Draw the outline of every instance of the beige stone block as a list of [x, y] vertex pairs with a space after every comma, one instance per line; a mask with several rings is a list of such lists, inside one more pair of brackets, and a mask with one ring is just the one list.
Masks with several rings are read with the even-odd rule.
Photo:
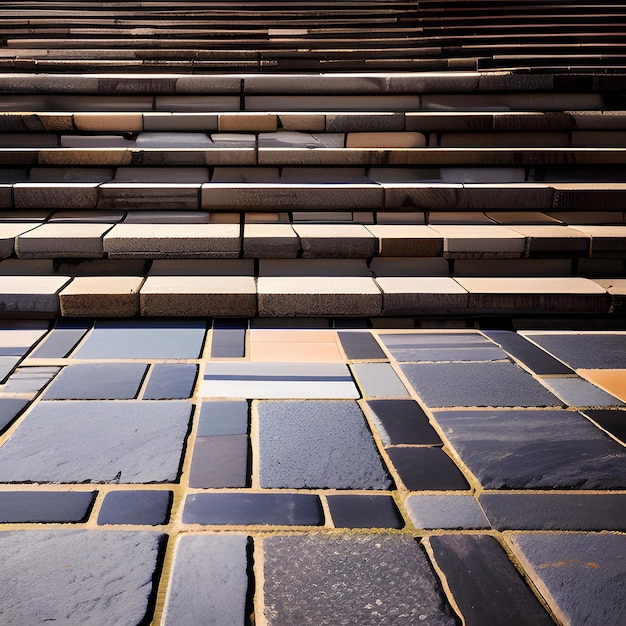
[[296, 258], [300, 249], [300, 240], [291, 225], [278, 223], [263, 224], [259, 223], [247, 223], [244, 228], [243, 249], [244, 257], [249, 258]]
[[63, 257], [86, 258], [96, 258], [104, 256], [103, 235], [112, 228], [111, 224], [87, 223], [46, 223], [17, 237], [16, 251], [18, 258], [58, 258]]
[[254, 278], [246, 276], [149, 276], [141, 289], [140, 296], [141, 315], [149, 317], [252, 317], [256, 315], [257, 309], [256, 302], [257, 298]]
[[141, 113], [120, 113], [110, 112], [105, 114], [99, 113], [74, 113], [74, 123], [77, 129], [83, 131], [113, 132], [117, 131], [122, 132], [139, 132], [143, 131], [143, 117]]
[[617, 225], [613, 226], [599, 225], [572, 225], [571, 228], [576, 231], [591, 237], [591, 256], [595, 258], [622, 258], [626, 257], [626, 225]]
[[496, 225], [437, 225], [432, 228], [444, 237], [444, 258], [515, 258], [520, 257], [524, 254], [525, 246], [525, 237], [521, 234], [502, 226]]
[[300, 239], [300, 244], [303, 258], [361, 258], [368, 259], [374, 256], [377, 252], [378, 245], [376, 239], [365, 226], [353, 224], [301, 224], [294, 224], [293, 228]]
[[497, 223], [506, 225], [521, 224], [527, 225], [538, 224], [560, 224], [560, 221], [552, 216], [542, 212], [524, 211], [514, 211], [506, 212], [490, 211], [487, 215], [488, 218]]
[[74, 278], [72, 282], [59, 293], [61, 314], [67, 317], [133, 317], [139, 313], [139, 290], [144, 280], [144, 277], [128, 276], [88, 276]]
[[6, 258], [11, 256], [15, 252], [16, 238], [19, 236], [39, 226], [40, 222], [6, 223], [0, 222], [0, 258]]
[[95, 209], [98, 203], [98, 183], [16, 183], [13, 188], [15, 208], [20, 209]]
[[562, 225], [527, 225], [519, 226], [511, 225], [510, 229], [526, 236], [526, 256], [531, 257], [590, 256], [590, 237], [581, 232]]
[[38, 276], [0, 276], [0, 310], [5, 313], [36, 314], [46, 316], [59, 314], [59, 291], [71, 280], [68, 276], [52, 275]]
[[352, 132], [347, 135], [346, 144], [346, 148], [360, 148], [364, 147], [381, 148], [417, 148], [426, 146], [426, 138], [422, 133], [412, 132]]
[[427, 226], [419, 225], [383, 225], [379, 224], [366, 227], [378, 240], [378, 254], [382, 256], [395, 257], [435, 257], [441, 255], [443, 251], [443, 238], [441, 234]]
[[277, 130], [278, 126], [278, 116], [275, 114], [251, 113], [240, 112], [236, 114], [223, 114], [219, 115], [219, 131], [247, 132], [272, 132]]
[[576, 371], [581, 377], [600, 387], [617, 398], [626, 402], [626, 369], [580, 369]]
[[466, 310], [468, 302], [468, 293], [456, 281], [448, 277], [404, 277], [380, 277], [375, 280], [383, 291], [383, 315], [409, 315], [458, 313]]

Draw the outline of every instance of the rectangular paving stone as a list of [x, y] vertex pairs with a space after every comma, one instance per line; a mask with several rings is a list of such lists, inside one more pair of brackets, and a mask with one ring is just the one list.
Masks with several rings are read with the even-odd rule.
[[626, 444], [626, 411], [616, 410], [606, 410], [584, 410], [583, 413], [612, 435]]
[[214, 320], [211, 344], [211, 358], [240, 358], [245, 356], [245, 341], [247, 322], [243, 320]]
[[355, 375], [360, 389], [364, 397], [408, 397], [409, 393], [389, 363], [355, 363], [350, 366]]
[[243, 241], [243, 252], [244, 258], [296, 258], [300, 250], [300, 241], [291, 224], [275, 223], [262, 224], [254, 223], [246, 223], [244, 228]]
[[39, 227], [40, 223], [34, 222], [35, 221], [28, 223], [4, 223], [0, 224], [0, 258], [4, 259], [13, 255], [15, 251], [17, 237], [25, 233], [34, 228]]
[[28, 400], [15, 398], [10, 398], [0, 397], [0, 432], [4, 431], [16, 418], [28, 404]]
[[246, 618], [246, 599], [248, 587], [247, 565], [247, 555], [250, 544], [249, 538], [244, 535], [180, 535], [177, 540], [174, 555], [174, 563], [167, 589], [163, 619], [164, 624], [170, 626], [194, 626], [201, 623], [214, 625], [243, 624]]
[[378, 255], [393, 257], [434, 257], [441, 256], [443, 252], [443, 236], [432, 228], [422, 225], [400, 224], [380, 224], [368, 225], [367, 229], [378, 239]]
[[11, 373], [22, 359], [22, 356], [0, 356], [0, 380], [4, 381]]
[[263, 538], [263, 574], [264, 618], [269, 626], [290, 626], [296, 624], [357, 624], [365, 626], [374, 626], [385, 622], [415, 624], [420, 622], [450, 626], [456, 623], [449, 606], [445, 603], [440, 586], [422, 550], [416, 541], [410, 537], [390, 534], [358, 535], [348, 533], [335, 535], [277, 536]]
[[404, 522], [394, 502], [393, 497], [389, 495], [334, 494], [326, 496], [334, 528], [392, 528], [399, 529], [404, 526]]
[[369, 360], [378, 359], [386, 359], [386, 355], [371, 333], [362, 331], [358, 331], [352, 332], [344, 331], [337, 334], [347, 358], [351, 360], [365, 359]]
[[366, 404], [369, 410], [377, 432], [386, 447], [397, 444], [434, 445], [443, 445], [439, 436], [429, 421], [425, 413], [418, 403], [412, 400], [386, 400], [369, 400]]
[[353, 224], [293, 224], [294, 230], [300, 239], [300, 246], [302, 250], [302, 258], [361, 258], [368, 259], [374, 256], [378, 251], [378, 241], [363, 225]]
[[142, 483], [175, 482], [178, 478], [180, 461], [191, 415], [191, 404], [185, 401], [149, 402], [123, 401], [98, 402], [66, 401], [51, 401], [38, 403], [0, 449], [0, 472], [7, 483], [37, 482], [42, 483]]
[[542, 382], [568, 405], [574, 407], [615, 406], [622, 405], [625, 403], [591, 383], [577, 376], [564, 378], [543, 378]]
[[87, 325], [81, 327], [74, 328], [70, 327], [63, 327], [59, 326], [55, 327], [35, 349], [30, 355], [30, 358], [64, 358], [70, 353], [83, 337], [88, 329]]
[[376, 278], [376, 282], [383, 292], [383, 305], [382, 314], [392, 316], [416, 316], [425, 314], [436, 315], [459, 314], [467, 310], [468, 296], [467, 291], [451, 278], [445, 277], [390, 276]]
[[621, 445], [614, 441], [579, 413], [560, 410], [512, 410], [468, 411], [436, 411], [435, 418], [463, 462], [478, 479], [485, 489], [623, 489], [626, 484], [626, 474], [623, 470], [626, 453]]
[[54, 258], [63, 257], [86, 258], [98, 258], [104, 256], [103, 243], [103, 235], [112, 228], [112, 224], [84, 223], [46, 223], [17, 237], [16, 250], [18, 258]]
[[490, 528], [490, 524], [474, 496], [453, 495], [413, 494], [406, 499], [405, 505], [410, 519], [414, 526], [419, 529], [477, 529]]
[[198, 372], [198, 366], [194, 364], [176, 363], [157, 363], [152, 368], [149, 374], [149, 378], [143, 394], [143, 400], [183, 399], [190, 398], [193, 394], [194, 387]]
[[439, 447], [390, 447], [386, 450], [393, 465], [406, 489], [410, 491], [440, 491], [469, 490], [470, 486], [461, 471], [450, 457]]
[[13, 188], [15, 209], [27, 209], [91, 210], [96, 208], [98, 204], [99, 190], [98, 192], [99, 183], [90, 182], [75, 183], [26, 182], [14, 184]]
[[246, 434], [236, 434], [233, 435], [209, 436], [197, 437], [194, 444], [192, 461], [189, 476], [189, 488], [241, 488], [249, 486], [248, 473], [248, 438]]
[[0, 492], [0, 523], [79, 523], [87, 520], [94, 502], [97, 492], [71, 492], [20, 491], [16, 492]]
[[304, 363], [344, 363], [344, 358], [339, 349], [335, 332], [308, 330], [301, 330], [296, 328], [279, 330], [257, 328], [250, 330], [250, 358], [252, 362], [283, 363], [293, 362]]
[[323, 511], [318, 495], [302, 493], [257, 493], [240, 491], [231, 493], [225, 492], [195, 493], [187, 496], [183, 512], [183, 524], [218, 525], [259, 525], [302, 526], [318, 526], [324, 523]]
[[553, 620], [537, 598], [523, 580], [501, 546], [495, 538], [487, 535], [457, 535], [432, 536], [426, 540], [432, 558], [445, 581], [463, 618], [463, 623], [469, 626], [480, 626], [486, 623], [501, 626], [516, 624], [523, 626], [546, 626], [554, 624]]
[[1, 388], [3, 393], [10, 394], [31, 394], [33, 397], [51, 381], [60, 371], [62, 367], [46, 366], [24, 366], [16, 369], [15, 371]]
[[74, 356], [80, 359], [196, 359], [200, 356], [206, 332], [206, 323], [202, 321], [161, 321], [133, 320], [131, 321], [98, 321], [90, 334]]
[[244, 435], [248, 433], [248, 403], [245, 401], [214, 401], [202, 403], [201, 407], [197, 433], [197, 437], [206, 437], [218, 435]]
[[307, 401], [296, 402], [259, 402], [257, 406], [259, 425], [259, 473], [260, 483], [263, 488], [323, 488], [346, 489], [388, 489], [390, 482], [386, 470], [379, 455], [363, 414], [355, 401]]
[[[0, 544], [3, 555], [11, 567], [2, 569], [0, 576], [0, 602], [3, 608], [3, 621], [8, 624], [34, 624], [46, 619], [53, 622], [71, 622], [85, 624], [95, 620], [103, 624], [130, 623], [137, 624], [150, 622], [158, 578], [157, 572], [165, 545], [165, 535], [155, 532], [120, 531], [104, 532], [78, 529], [64, 530], [7, 531], [0, 533]], [[29, 580], [28, 585], [16, 590], [15, 580]]]
[[154, 526], [168, 523], [173, 494], [171, 491], [155, 490], [130, 490], [128, 491], [112, 491], [105, 495], [98, 516], [98, 525], [115, 524], [150, 525]]
[[499, 530], [554, 530], [625, 531], [626, 521], [623, 514], [626, 506], [626, 494], [542, 493], [494, 493], [484, 492], [479, 496], [479, 501], [493, 527]]
[[510, 535], [510, 543], [513, 553], [561, 623], [571, 624], [612, 622], [617, 624], [626, 621], [626, 608], [623, 601], [623, 580], [626, 575], [626, 568], [623, 556], [626, 550], [626, 536], [617, 534], [522, 534]]

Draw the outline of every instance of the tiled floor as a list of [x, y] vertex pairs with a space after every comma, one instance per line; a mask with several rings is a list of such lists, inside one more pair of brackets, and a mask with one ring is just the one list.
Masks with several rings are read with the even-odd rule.
[[0, 574], [0, 622], [9, 625], [56, 621], [71, 624], [265, 625], [374, 624], [625, 624], [624, 581], [626, 574], [626, 332], [370, 329], [358, 322], [318, 320], [192, 320], [184, 322], [149, 320], [59, 322], [3, 321], [0, 335], [0, 537], [4, 566]]

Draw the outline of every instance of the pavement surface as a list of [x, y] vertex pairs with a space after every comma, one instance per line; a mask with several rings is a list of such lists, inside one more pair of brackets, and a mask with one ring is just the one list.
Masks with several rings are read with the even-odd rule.
[[313, 320], [262, 322], [241, 320], [3, 321], [0, 335], [0, 623], [6, 626], [40, 624], [296, 625], [465, 624], [472, 625], [625, 624], [626, 613], [626, 331], [369, 328], [356, 323]]

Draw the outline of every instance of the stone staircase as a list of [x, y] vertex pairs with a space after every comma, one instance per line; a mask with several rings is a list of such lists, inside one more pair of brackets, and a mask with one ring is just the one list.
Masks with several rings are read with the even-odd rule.
[[[589, 54], [575, 71], [565, 71], [567, 48], [552, 65], [537, 64], [541, 71], [500, 70], [498, 54], [469, 52], [500, 24], [499, 45], [521, 45], [526, 55], [541, 55], [554, 10], [571, 11], [564, 39], [585, 23], [589, 34], [607, 28], [618, 40], [620, 5], [603, 5], [589, 22], [590, 3], [546, 3], [533, 15], [524, 2], [386, 2], [290, 3], [288, 12], [279, 3], [175, 2], [30, 2], [3, 3], [0, 12], [4, 42], [0, 81], [0, 308], [4, 314], [43, 317], [362, 317], [380, 325], [392, 319], [582, 316], [603, 322], [623, 317], [626, 288], [626, 179], [626, 80], [616, 63], [588, 70]], [[306, 35], [343, 22], [362, 38], [363, 47], [347, 41], [333, 68], [359, 67], [359, 71], [306, 72], [325, 56], [296, 51], [285, 32], [307, 23]], [[456, 58], [442, 43], [437, 59], [448, 71], [417, 71], [425, 56], [383, 67], [391, 58], [372, 49], [366, 35], [382, 38], [366, 25], [380, 19], [387, 53], [397, 38], [421, 47], [443, 25], [446, 41], [469, 42]], [[199, 35], [210, 46], [239, 8], [238, 33], [210, 64], [196, 61], [205, 49], [190, 45]], [[264, 72], [271, 46], [285, 54], [274, 72]], [[619, 56], [620, 46], [607, 35], [601, 57]], [[250, 66], [230, 54], [240, 46], [257, 55]], [[280, 14], [286, 37], [269, 35]], [[152, 32], [132, 32], [140, 17]], [[334, 35], [320, 37], [329, 47]], [[140, 58], [150, 48], [156, 57]]]

